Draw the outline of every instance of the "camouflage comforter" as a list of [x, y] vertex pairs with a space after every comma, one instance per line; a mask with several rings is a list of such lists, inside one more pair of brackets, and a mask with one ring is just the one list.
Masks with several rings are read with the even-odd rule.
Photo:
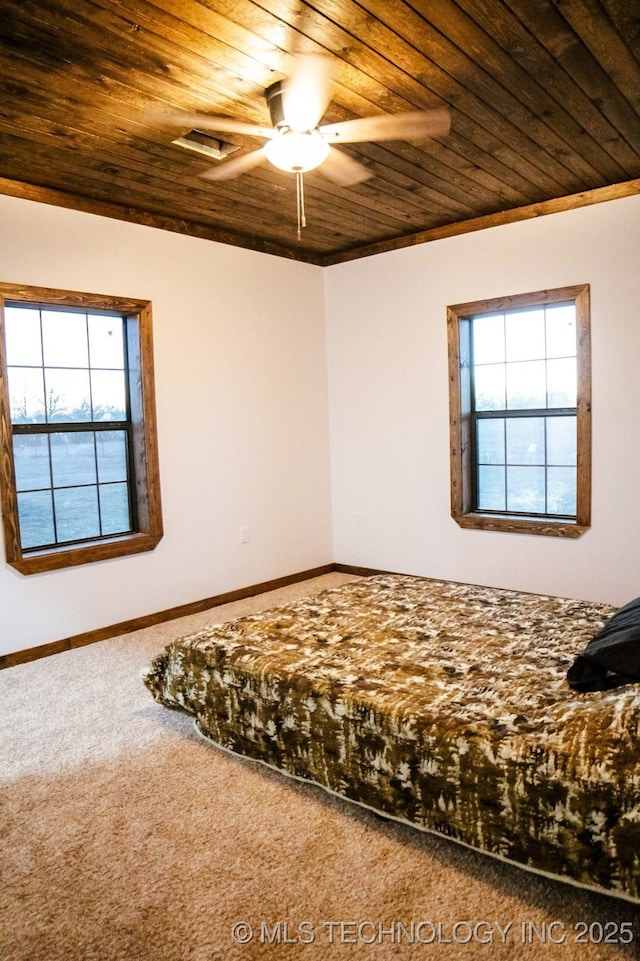
[[514, 862], [580, 883], [640, 900], [640, 685], [610, 691], [576, 695], [564, 679], [568, 665], [614, 609], [607, 605], [396, 575], [381, 575], [355, 581], [291, 604], [210, 628], [170, 644], [145, 672], [145, 682], [158, 702], [191, 713], [200, 732], [223, 747], [317, 783], [349, 799]]

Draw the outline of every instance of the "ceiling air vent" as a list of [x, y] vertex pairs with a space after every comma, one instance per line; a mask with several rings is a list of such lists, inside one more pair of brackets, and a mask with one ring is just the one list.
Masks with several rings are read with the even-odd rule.
[[222, 160], [240, 148], [236, 145], [232, 144], [211, 136], [199, 130], [193, 130], [171, 142], [185, 148], [218, 160]]

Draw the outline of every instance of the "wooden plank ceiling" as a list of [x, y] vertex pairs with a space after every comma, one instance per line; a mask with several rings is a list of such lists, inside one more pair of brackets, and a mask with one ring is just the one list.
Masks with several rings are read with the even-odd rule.
[[[97, 212], [318, 264], [328, 264], [474, 227], [638, 192], [640, 181], [640, 2], [634, 0], [257, 0], [0, 0], [0, 192]], [[317, 170], [304, 176], [307, 225], [297, 241], [295, 177], [265, 163], [232, 181], [210, 182], [199, 176], [217, 162], [171, 143], [192, 128], [148, 118], [152, 109], [207, 112], [271, 126], [263, 90], [290, 72], [295, 55], [323, 52], [332, 58], [334, 90], [324, 123], [448, 104], [453, 125], [447, 138], [420, 142], [361, 143], [339, 147], [365, 165], [373, 176], [354, 187], [338, 187]], [[248, 152], [262, 143], [244, 135], [225, 134], [223, 139]]]

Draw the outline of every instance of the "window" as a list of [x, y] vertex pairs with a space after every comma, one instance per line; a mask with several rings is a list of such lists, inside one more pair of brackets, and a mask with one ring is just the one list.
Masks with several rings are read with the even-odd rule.
[[148, 302], [5, 284], [0, 284], [0, 413], [2, 460], [0, 483], [7, 562], [25, 575], [154, 549], [162, 535], [153, 380], [151, 307]]
[[590, 525], [591, 413], [589, 287], [584, 285], [448, 307], [451, 455], [452, 515], [461, 527], [578, 537]]

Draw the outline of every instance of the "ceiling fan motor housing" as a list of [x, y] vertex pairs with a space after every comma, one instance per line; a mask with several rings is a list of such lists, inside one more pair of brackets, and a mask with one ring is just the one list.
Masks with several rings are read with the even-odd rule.
[[272, 126], [277, 129], [285, 125], [282, 94], [283, 88], [283, 84], [280, 80], [275, 82], [266, 89], [265, 94], [270, 114]]

